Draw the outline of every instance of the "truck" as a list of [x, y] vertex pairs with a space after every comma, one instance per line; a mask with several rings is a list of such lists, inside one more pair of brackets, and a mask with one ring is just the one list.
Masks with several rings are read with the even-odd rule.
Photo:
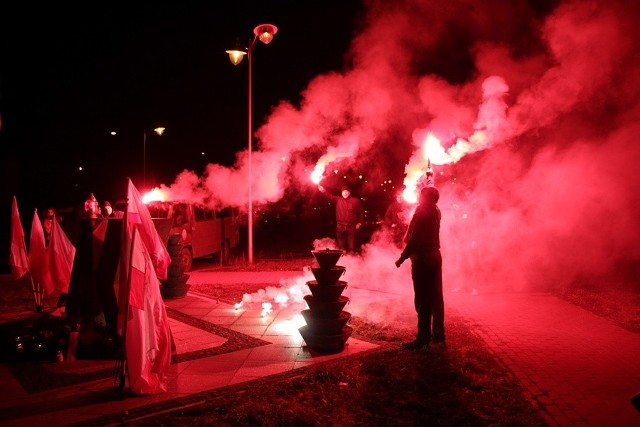
[[165, 243], [172, 260], [169, 270], [169, 276], [177, 276], [192, 269], [193, 260], [209, 257], [223, 264], [229, 264], [231, 251], [238, 245], [240, 239], [239, 232], [239, 214], [238, 209], [229, 207], [216, 210], [202, 204], [184, 201], [153, 201], [146, 204], [159, 234]]

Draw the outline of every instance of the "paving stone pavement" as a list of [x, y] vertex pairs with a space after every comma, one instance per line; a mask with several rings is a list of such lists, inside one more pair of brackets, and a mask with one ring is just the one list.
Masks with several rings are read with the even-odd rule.
[[540, 408], [548, 423], [553, 426], [640, 426], [640, 414], [630, 402], [630, 398], [640, 391], [640, 334], [630, 332], [581, 308], [570, 304], [552, 295], [543, 293], [490, 293], [474, 296], [467, 293], [449, 293], [444, 295], [446, 306], [457, 311], [470, 322], [476, 333], [484, 339], [488, 346], [517, 377]]
[[[307, 348], [297, 328], [301, 325], [292, 322], [300, 316], [298, 307], [275, 308], [266, 314], [259, 303], [236, 310], [233, 305], [189, 293], [186, 297], [166, 302], [172, 334], [177, 348], [176, 359], [169, 369], [168, 391], [160, 394], [139, 396], [128, 395], [118, 399], [114, 375], [115, 360], [80, 360], [60, 362], [47, 361], [36, 364], [39, 372], [21, 372], [11, 369], [8, 364], [0, 364], [0, 426], [45, 425], [49, 427], [75, 425], [107, 425], [131, 422], [150, 414], [179, 408], [210, 391], [269, 376], [281, 374], [335, 358], [344, 357], [375, 349], [378, 345], [349, 337], [341, 351], [326, 353]], [[34, 374], [42, 378], [63, 377], [63, 382], [56, 382], [53, 386], [32, 390], [26, 385]], [[101, 373], [97, 379], [87, 379], [73, 383], [75, 375], [89, 373]], [[1, 315], [0, 320], [8, 320], [8, 315]]]
[[[600, 317], [546, 293], [482, 293], [478, 295], [445, 292], [445, 309], [463, 316], [496, 356], [498, 361], [511, 370], [528, 392], [550, 426], [640, 426], [640, 414], [630, 402], [630, 397], [640, 391], [640, 334], [629, 332]], [[306, 351], [299, 333], [283, 333], [277, 326], [277, 318], [288, 319], [293, 315], [285, 310], [274, 314], [267, 323], [254, 309], [240, 314], [224, 303], [207, 301], [193, 295], [185, 299], [169, 302], [167, 306], [202, 322], [268, 341], [272, 344], [180, 362], [171, 369], [174, 378], [171, 392], [160, 396], [138, 397], [117, 401], [105, 397], [105, 391], [113, 387], [112, 379], [31, 394], [27, 393], [4, 366], [0, 365], [0, 424], [23, 426], [32, 421], [52, 426], [93, 419], [97, 416], [128, 412], [131, 416], [136, 408], [173, 399], [177, 402], [200, 392], [234, 384], [266, 375], [272, 375], [332, 358], [353, 354], [377, 347], [351, 338], [344, 353], [325, 356]], [[203, 331], [192, 325], [184, 324], [175, 318], [172, 327], [183, 353], [202, 351], [203, 347], [216, 347], [226, 340], [216, 340], [216, 330], [208, 331], [211, 336], [202, 342]], [[406, 295], [390, 295], [381, 291], [370, 291], [351, 286], [349, 292], [355, 302], [366, 294], [375, 294], [386, 302], [406, 300]], [[217, 276], [220, 282], [246, 280], [235, 274]], [[260, 276], [259, 280], [277, 283], [281, 273]], [[20, 408], [34, 407], [33, 402], [39, 410], [20, 414]], [[211, 371], [211, 366], [216, 366], [218, 374], [214, 376], [201, 375]], [[61, 363], [60, 367], [73, 366]]]

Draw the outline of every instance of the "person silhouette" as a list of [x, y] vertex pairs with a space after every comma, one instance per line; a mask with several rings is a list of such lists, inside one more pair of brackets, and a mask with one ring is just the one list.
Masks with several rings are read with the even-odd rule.
[[353, 197], [349, 186], [343, 185], [341, 189], [341, 195], [337, 196], [328, 192], [323, 186], [319, 185], [318, 189], [335, 203], [336, 213], [336, 239], [338, 247], [348, 253], [357, 253], [357, 234], [364, 220], [364, 209], [359, 198]]
[[102, 216], [106, 218], [107, 217], [113, 217], [115, 216], [112, 205], [111, 204], [109, 201], [105, 201], [103, 204], [102, 212]]
[[440, 232], [441, 212], [437, 205], [439, 198], [439, 192], [434, 186], [427, 186], [421, 190], [419, 203], [410, 222], [405, 240], [406, 244], [395, 264], [398, 269], [406, 259], [411, 258], [411, 272], [414, 290], [414, 304], [418, 319], [416, 340], [403, 344], [403, 348], [411, 350], [421, 350], [427, 348], [431, 340], [436, 343], [445, 344], [443, 285], [442, 280], [442, 258], [440, 250]]

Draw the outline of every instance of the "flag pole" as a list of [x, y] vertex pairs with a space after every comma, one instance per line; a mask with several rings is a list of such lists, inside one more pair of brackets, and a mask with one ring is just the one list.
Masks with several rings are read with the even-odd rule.
[[133, 249], [135, 242], [137, 231], [137, 227], [135, 224], [132, 229], [132, 233], [131, 242], [129, 247], [128, 260], [128, 267], [126, 285], [124, 294], [123, 309], [125, 314], [123, 321], [121, 339], [120, 367], [119, 376], [119, 382], [118, 387], [120, 392], [123, 393], [126, 380], [126, 357], [127, 359], [126, 343], [128, 318], [129, 304], [129, 298], [131, 283], [131, 274], [133, 253], [134, 253]]
[[44, 290], [39, 281], [37, 283], [38, 300], [39, 310], [37, 311], [42, 312], [43, 308], [43, 298]]
[[119, 272], [118, 296], [119, 306], [118, 325], [121, 331], [120, 356], [116, 363], [116, 373], [117, 389], [120, 399], [124, 399], [124, 390], [127, 374], [127, 365], [126, 361], [127, 357], [126, 343], [127, 329], [129, 313], [129, 300], [131, 281], [131, 269], [133, 252], [133, 248], [137, 227], [133, 226], [131, 232], [131, 238], [129, 241], [128, 218], [129, 202], [128, 198], [122, 219], [121, 250]]
[[33, 276], [29, 273], [28, 272], [31, 283], [34, 297], [35, 307], [37, 312], [41, 312], [42, 311], [42, 307], [40, 303], [40, 299], [38, 298], [39, 292], [39, 281], [38, 284], [38, 290], [36, 290], [36, 287], [34, 283]]

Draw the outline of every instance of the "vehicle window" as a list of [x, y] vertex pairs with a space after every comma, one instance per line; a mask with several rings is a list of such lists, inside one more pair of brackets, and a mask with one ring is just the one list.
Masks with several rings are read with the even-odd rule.
[[201, 206], [194, 206], [194, 212], [195, 220], [198, 221], [202, 221], [206, 219], [207, 219], [205, 209]]
[[173, 214], [174, 226], [179, 227], [187, 223], [188, 219], [187, 214], [187, 206], [184, 204], [175, 204]]
[[169, 210], [168, 206], [164, 203], [160, 202], [154, 202], [147, 205], [150, 214], [152, 218], [168, 218], [169, 214]]
[[198, 206], [194, 206], [194, 214], [196, 221], [211, 220], [216, 218], [216, 216], [215, 211], [205, 206], [199, 205]]

